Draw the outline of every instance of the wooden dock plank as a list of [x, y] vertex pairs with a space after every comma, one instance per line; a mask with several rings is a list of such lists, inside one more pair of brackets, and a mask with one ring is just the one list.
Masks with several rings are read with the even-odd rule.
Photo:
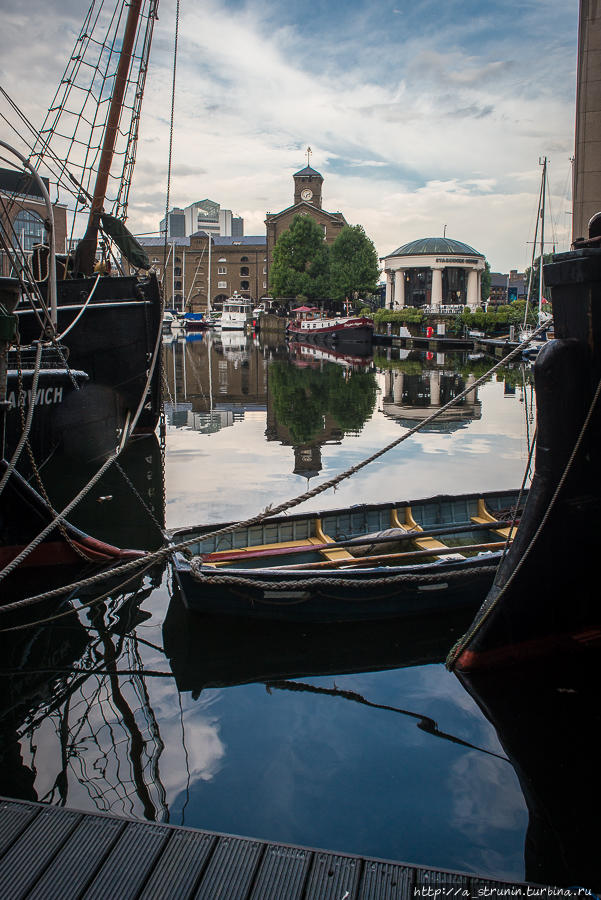
[[127, 826], [124, 821], [90, 815], [82, 818], [61, 848], [60, 854], [56, 856], [27, 896], [28, 900], [76, 900], [94, 876], [119, 834]]
[[201, 874], [219, 839], [215, 835], [199, 832], [174, 830], [168, 841], [140, 895], [138, 900], [164, 900], [168, 896], [170, 900], [187, 900], [193, 893], [197, 886]]
[[38, 814], [39, 809], [31, 805], [8, 802], [2, 802], [0, 805], [0, 856], [8, 848], [13, 841], [25, 828], [32, 818]]
[[29, 802], [0, 799], [0, 900], [110, 900], [194, 900], [350, 900], [415, 900], [417, 888], [465, 889], [475, 897], [482, 888], [522, 889], [525, 897], [527, 883], [501, 882], [475, 875], [416, 867], [405, 864], [166, 825], [129, 820], [101, 813], [81, 813]]
[[231, 837], [221, 837], [212, 856], [199, 888], [195, 895], [195, 900], [246, 900], [248, 895], [259, 860], [265, 846], [263, 842]]
[[414, 870], [409, 867], [395, 864], [372, 861], [366, 861], [357, 900], [413, 900]]
[[168, 838], [169, 832], [161, 826], [147, 823], [128, 822], [91, 884], [83, 896], [87, 900], [106, 900], [111, 897], [126, 900], [135, 898], [146, 880], [152, 867]]
[[359, 880], [361, 860], [356, 857], [350, 857], [320, 852], [314, 854], [313, 864], [310, 872], [305, 896], [307, 900], [341, 900], [341, 898], [355, 898]]
[[18, 900], [25, 897], [42, 873], [54, 858], [58, 850], [81, 819], [81, 814], [51, 807], [41, 809], [18, 839], [8, 850], [0, 862], [0, 897], [4, 900]]
[[280, 900], [284, 897], [288, 900], [299, 900], [303, 895], [303, 890], [313, 855], [312, 851], [306, 849], [270, 844], [266, 849], [251, 894], [250, 900]]

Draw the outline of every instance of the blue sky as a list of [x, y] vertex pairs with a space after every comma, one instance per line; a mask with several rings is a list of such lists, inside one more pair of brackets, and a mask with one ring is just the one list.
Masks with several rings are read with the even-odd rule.
[[[578, 0], [505, 0], [501, 2], [418, 0], [323, 2], [236, 0], [182, 0], [171, 200], [174, 206], [209, 197], [245, 217], [246, 233], [263, 233], [264, 214], [290, 205], [293, 173], [304, 165], [306, 145], [313, 147], [312, 165], [324, 175], [323, 206], [330, 211], [342, 211], [350, 224], [362, 223], [381, 256], [408, 240], [443, 233], [471, 244], [487, 256], [494, 271], [522, 268], [529, 263], [540, 177], [539, 156], [550, 157], [551, 211], [559, 249], [569, 243], [570, 167], [573, 146]], [[81, 15], [79, 3], [31, 0], [24, 14], [0, 0], [4, 25], [0, 40], [0, 81], [34, 121], [38, 121], [58, 82]], [[130, 203], [130, 225], [138, 232], [156, 231], [165, 203], [174, 0], [161, 0], [143, 110], [137, 168]], [[24, 27], [31, 35], [37, 55], [23, 54], [21, 36]]]

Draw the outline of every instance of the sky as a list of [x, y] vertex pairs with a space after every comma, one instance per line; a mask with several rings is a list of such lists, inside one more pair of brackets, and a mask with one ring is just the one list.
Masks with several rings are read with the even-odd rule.
[[[182, 206], [209, 197], [245, 219], [245, 234], [265, 234], [264, 215], [292, 205], [292, 175], [306, 164], [306, 147], [312, 147], [311, 165], [323, 175], [323, 209], [342, 212], [350, 225], [361, 224], [382, 257], [409, 240], [442, 235], [466, 242], [487, 257], [493, 271], [523, 270], [531, 260], [543, 155], [549, 158], [550, 201], [546, 236], [561, 250], [570, 248], [571, 169], [574, 141], [578, 0], [313, 0], [180, 0], [174, 133], [169, 206]], [[59, 82], [87, 7], [87, 0], [29, 0], [19, 8], [12, 0], [0, 0], [0, 83], [35, 124], [41, 121]], [[166, 201], [176, 0], [161, 0], [146, 84], [135, 173], [129, 202], [129, 227], [137, 234], [157, 232]]]

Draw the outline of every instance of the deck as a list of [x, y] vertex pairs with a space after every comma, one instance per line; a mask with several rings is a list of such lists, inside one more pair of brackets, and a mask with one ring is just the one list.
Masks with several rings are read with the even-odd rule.
[[487, 887], [493, 897], [497, 888], [513, 887], [512, 896], [519, 896], [518, 883], [505, 884], [467, 874], [416, 867], [410, 865], [175, 826], [136, 821], [101, 813], [93, 814], [40, 804], [0, 798], [0, 896], [2, 900], [91, 898], [129, 900], [185, 900], [191, 898], [210, 900], [385, 900], [406, 900], [419, 896], [444, 896], [433, 890], [442, 889], [445, 896], [477, 898]]

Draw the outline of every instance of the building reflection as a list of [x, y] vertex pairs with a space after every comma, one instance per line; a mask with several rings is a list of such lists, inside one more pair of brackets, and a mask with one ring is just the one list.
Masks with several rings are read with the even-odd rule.
[[431, 354], [432, 359], [423, 359], [423, 354], [409, 354], [405, 360], [399, 360], [397, 368], [387, 368], [383, 374], [383, 393], [382, 410], [385, 415], [396, 420], [405, 427], [411, 427], [430, 416], [467, 389], [467, 395], [456, 404], [444, 412], [432, 423], [426, 426], [424, 431], [449, 432], [466, 426], [469, 422], [481, 419], [482, 407], [476, 388], [469, 390], [476, 380], [474, 372], [465, 373], [457, 370], [457, 361], [453, 358], [447, 360], [445, 354]]
[[269, 351], [259, 352], [253, 345], [251, 338], [241, 332], [205, 333], [180, 337], [164, 345], [163, 354], [166, 398], [165, 411], [168, 424], [180, 428], [186, 428], [208, 434], [230, 427], [243, 420], [248, 411], [266, 411], [267, 397], [267, 367], [270, 356]]

